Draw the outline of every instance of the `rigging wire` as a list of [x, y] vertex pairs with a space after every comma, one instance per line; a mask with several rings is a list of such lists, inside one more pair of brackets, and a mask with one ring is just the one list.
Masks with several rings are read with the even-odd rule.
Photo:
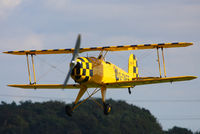
[[61, 73], [66, 73], [57, 67], [61, 65], [64, 63], [63, 60], [58, 64], [54, 65], [47, 62], [47, 61], [40, 57], [40, 59], [38, 56], [38, 59], [42, 61], [44, 63], [49, 66], [53, 69], [57, 69], [57, 71], [59, 71]]
[[139, 57], [138, 55], [138, 60], [139, 58], [141, 62], [142, 61], [148, 56], [150, 55], [155, 51], [153, 49], [151, 50], [147, 51], [149, 52], [143, 52]]
[[[148, 55], [149, 56], [153, 54], [154, 50], [149, 50], [148, 52], [144, 52], [139, 56], [138, 57], [138, 62], [140, 62], [140, 63], [144, 61], [145, 57], [146, 59]], [[139, 66], [139, 71], [142, 72], [146, 72], [146, 73], [151, 75], [152, 76], [156, 75], [151, 72], [146, 70], [145, 70], [144, 66]]]
[[[40, 57], [41, 58], [38, 57], [39, 60], [43, 62], [41, 63], [44, 63], [50, 67], [50, 69], [49, 69], [40, 76], [39, 77], [37, 81], [39, 81], [43, 78], [54, 69], [62, 74], [63, 74], [67, 73], [58, 68], [60, 66], [66, 62], [63, 62], [64, 58], [62, 61], [61, 59], [61, 62], [56, 65], [51, 64], [49, 63], [45, 60]], [[63, 57], [65, 57], [64, 55]]]

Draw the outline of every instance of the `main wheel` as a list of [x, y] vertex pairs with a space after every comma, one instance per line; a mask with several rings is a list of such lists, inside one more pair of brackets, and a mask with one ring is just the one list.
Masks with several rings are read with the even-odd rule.
[[104, 107], [104, 114], [107, 115], [110, 113], [111, 109], [111, 105], [109, 104], [105, 104]]
[[65, 111], [68, 116], [72, 116], [72, 112], [73, 114], [72, 109], [70, 106], [66, 105], [65, 107]]

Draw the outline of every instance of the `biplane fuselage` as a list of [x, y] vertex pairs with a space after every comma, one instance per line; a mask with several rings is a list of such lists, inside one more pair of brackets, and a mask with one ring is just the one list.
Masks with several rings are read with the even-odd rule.
[[128, 73], [122, 69], [115, 65], [109, 62], [93, 57], [80, 57], [77, 59], [77, 63], [78, 63], [73, 70], [71, 75], [75, 82], [77, 82], [81, 84], [90, 85], [104, 85], [104, 83], [116, 82], [123, 81], [127, 81], [132, 80], [132, 76]]
[[[114, 46], [97, 47], [85, 48], [80, 48], [80, 43], [81, 37], [79, 34], [74, 50], [73, 48], [69, 49], [61, 49], [39, 50], [32, 50], [12, 51], [3, 52], [5, 53], [17, 55], [26, 55], [27, 59], [27, 63], [29, 79], [29, 84], [13, 84], [7, 86], [29, 89], [79, 89], [79, 92], [74, 103], [73, 107], [67, 106], [65, 108], [67, 114], [71, 116], [73, 111], [82, 103], [100, 90], [101, 90], [102, 99], [104, 112], [106, 115], [110, 112], [111, 108], [110, 104], [107, 104], [105, 101], [106, 92], [107, 88], [128, 88], [129, 94], [131, 93], [130, 88], [134, 87], [138, 85], [155, 84], [160, 83], [184, 81], [195, 79], [198, 77], [194, 76], [183, 76], [167, 77], [166, 74], [163, 49], [165, 48], [182, 47], [186, 47], [194, 44], [192, 43], [183, 42], [171, 43], [147, 44], [134, 45]], [[72, 59], [70, 63], [69, 71], [63, 84], [40, 84], [36, 83], [35, 69], [34, 64], [34, 55], [45, 54], [67, 54], [72, 52]], [[158, 62], [159, 68], [160, 77], [140, 77], [138, 71], [137, 57], [133, 54], [129, 55], [128, 68], [128, 72], [127, 72], [115, 65], [111, 63], [104, 60], [108, 51], [119, 51], [138, 50], [141, 49], [157, 49]], [[97, 58], [93, 57], [78, 57], [78, 53], [86, 52], [88, 51], [101, 51]], [[81, 98], [88, 88], [96, 88], [85, 100], [80, 103], [78, 103]], [[163, 66], [164, 70], [164, 77], [162, 77], [160, 63], [159, 53], [159, 49], [161, 49], [162, 53]], [[31, 79], [29, 63], [29, 55], [31, 56], [32, 62], [32, 66], [34, 78], [34, 83], [32, 83]], [[71, 75], [76, 84], [67, 84], [68, 81]], [[106, 52], [106, 54], [102, 57], [103, 52]]]
[[[80, 48], [79, 53], [90, 51], [101, 51], [99, 57], [80, 57], [76, 59], [76, 64], [71, 73], [71, 76], [77, 84], [66, 84], [68, 85], [60, 84], [36, 84], [35, 70], [33, 60], [34, 55], [51, 54], [65, 54], [74, 53], [76, 49], [73, 48], [69, 49], [61, 49], [39, 50], [33, 50], [11, 51], [4, 52], [4, 53], [16, 55], [26, 55], [27, 59], [28, 70], [29, 78], [29, 84], [13, 84], [8, 86], [21, 88], [34, 89], [80, 89], [83, 85], [86, 88], [99, 88], [103, 87], [108, 88], [129, 88], [134, 87], [138, 85], [143, 85], [169, 82], [184, 81], [191, 80], [197, 78], [196, 76], [186, 76], [166, 77], [163, 49], [165, 48], [186, 47], [194, 44], [193, 43], [181, 42], [171, 43], [147, 44], [134, 45], [114, 46], [98, 47], [84, 48]], [[105, 61], [101, 54], [102, 52], [115, 51], [123, 51], [138, 50], [140, 49], [157, 49], [157, 54], [158, 58], [159, 68], [160, 77], [140, 77], [138, 73], [137, 58], [132, 54], [130, 55], [128, 63], [128, 72], [127, 72], [115, 65], [109, 62]], [[164, 68], [164, 77], [161, 76], [161, 70], [158, 49], [162, 49], [162, 56]], [[28, 56], [31, 56], [33, 68], [34, 80], [33, 84], [31, 80]]]

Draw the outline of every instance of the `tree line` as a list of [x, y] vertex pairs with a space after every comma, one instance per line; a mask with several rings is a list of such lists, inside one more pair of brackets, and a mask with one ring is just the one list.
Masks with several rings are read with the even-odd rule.
[[[14, 102], [9, 104], [5, 102], [1, 102], [0, 107], [0, 133], [5, 134], [68, 134], [100, 134], [104, 133], [115, 134], [193, 134], [192, 131], [185, 128], [175, 127], [167, 131], [163, 131], [161, 126], [158, 122], [156, 118], [151, 114], [149, 110], [142, 108], [140, 108], [130, 104], [128, 104], [124, 101], [115, 101], [110, 99], [106, 101], [112, 105], [112, 112], [108, 115], [104, 115], [102, 109], [91, 100], [89, 100], [76, 109], [72, 117], [67, 116], [64, 109], [66, 103], [57, 101], [39, 102], [34, 103], [30, 101], [20, 102], [18, 105]], [[100, 103], [101, 102], [100, 98], [95, 100]], [[200, 132], [196, 132], [195, 134], [200, 134]]]

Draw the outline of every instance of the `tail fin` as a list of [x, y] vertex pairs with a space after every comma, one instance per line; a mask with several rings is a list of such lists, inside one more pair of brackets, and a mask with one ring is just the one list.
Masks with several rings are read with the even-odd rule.
[[129, 57], [128, 70], [129, 75], [133, 77], [131, 78], [138, 78], [139, 76], [138, 69], [138, 65], [136, 56], [133, 54], [132, 53]]

